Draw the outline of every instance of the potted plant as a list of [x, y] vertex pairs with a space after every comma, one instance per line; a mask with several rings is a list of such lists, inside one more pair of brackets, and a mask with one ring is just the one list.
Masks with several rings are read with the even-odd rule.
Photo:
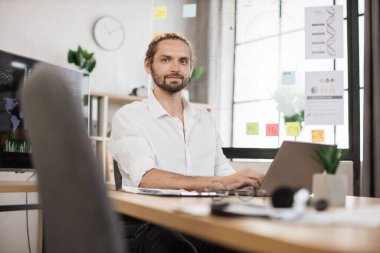
[[[96, 65], [96, 60], [94, 56], [94, 52], [91, 53], [86, 50], [84, 50], [79, 44], [78, 47], [76, 51], [69, 49], [67, 56], [68, 63], [76, 65], [81, 71], [84, 71], [83, 75], [89, 78], [90, 73], [93, 71]], [[88, 116], [89, 94], [83, 94], [83, 102], [84, 106], [83, 109], [83, 113], [86, 119]], [[85, 91], [86, 93], [90, 91]]]
[[342, 175], [336, 174], [340, 162], [344, 156], [344, 152], [342, 149], [338, 149], [336, 145], [332, 146], [321, 148], [316, 151], [316, 159], [323, 165], [324, 169], [324, 174], [315, 174], [313, 177], [313, 192], [315, 200], [326, 200], [330, 205], [337, 206], [341, 206], [345, 204], [345, 197], [347, 193], [347, 179], [346, 175]]
[[69, 63], [72, 64], [76, 65], [79, 69], [85, 71], [85, 75], [88, 75], [92, 72], [96, 65], [96, 61], [94, 57], [94, 52], [90, 53], [82, 48], [79, 44], [77, 50], [78, 51], [70, 50], [68, 52], [67, 58]]

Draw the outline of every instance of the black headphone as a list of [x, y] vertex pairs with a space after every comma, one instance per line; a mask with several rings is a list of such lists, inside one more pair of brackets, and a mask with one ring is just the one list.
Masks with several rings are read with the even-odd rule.
[[[295, 202], [295, 197], [297, 193], [301, 190], [307, 190], [303, 188], [295, 188], [287, 187], [283, 186], [285, 187], [280, 187], [275, 190], [274, 191], [272, 195], [272, 206], [276, 208], [292, 208]], [[307, 201], [306, 200], [306, 205], [314, 207], [315, 209], [319, 211], [323, 211], [327, 209], [328, 205], [328, 203], [325, 199], [321, 199], [314, 201], [309, 197]]]

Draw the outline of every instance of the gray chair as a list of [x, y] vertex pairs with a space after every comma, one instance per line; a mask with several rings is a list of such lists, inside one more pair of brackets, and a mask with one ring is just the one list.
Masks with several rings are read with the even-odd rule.
[[25, 119], [32, 148], [32, 157], [34, 166], [37, 170], [39, 190], [42, 204], [44, 231], [44, 252], [68, 252], [72, 253], [79, 252], [125, 252], [123, 246], [123, 236], [110, 201], [107, 195], [100, 167], [97, 162], [88, 139], [79, 102], [75, 100], [71, 93], [67, 79], [53, 67], [36, 66], [31, 77], [23, 87], [21, 104]]
[[[134, 253], [135, 251], [135, 236], [137, 229], [138, 226], [144, 223], [143, 221], [134, 218], [129, 216], [124, 215], [120, 215], [120, 217], [119, 218], [123, 225], [124, 229], [126, 243], [128, 250], [129, 253]], [[121, 189], [122, 183], [122, 176], [117, 162], [114, 159], [114, 170], [115, 186], [116, 190], [117, 190]]]

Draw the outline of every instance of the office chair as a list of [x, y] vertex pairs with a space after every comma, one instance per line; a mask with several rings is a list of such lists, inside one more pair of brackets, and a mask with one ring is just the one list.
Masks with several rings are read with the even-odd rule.
[[[120, 215], [119, 218], [123, 225], [127, 248], [129, 253], [134, 253], [135, 251], [135, 234], [138, 226], [144, 222], [142, 221], [126, 215]], [[122, 186], [122, 177], [118, 164], [115, 159], [114, 161], [113, 159], [114, 167], [115, 189], [120, 190]]]
[[116, 215], [112, 210], [112, 206], [107, 194], [101, 170], [94, 155], [88, 138], [79, 103], [71, 93], [67, 79], [57, 71], [55, 67], [36, 66], [32, 75], [23, 87], [21, 95], [21, 104], [32, 147], [32, 158], [34, 166], [37, 170], [39, 189], [42, 205], [44, 228], [44, 252], [68, 252], [72, 253], [79, 252], [125, 252], [123, 247], [122, 234], [117, 222]]

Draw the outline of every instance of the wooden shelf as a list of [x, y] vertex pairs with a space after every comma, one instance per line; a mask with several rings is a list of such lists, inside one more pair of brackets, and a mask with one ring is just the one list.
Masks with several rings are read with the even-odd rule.
[[120, 95], [108, 93], [98, 92], [91, 92], [91, 96], [106, 97], [108, 97], [109, 102], [114, 103], [121, 104], [125, 103], [129, 103], [142, 100], [146, 97], [132, 96]]

